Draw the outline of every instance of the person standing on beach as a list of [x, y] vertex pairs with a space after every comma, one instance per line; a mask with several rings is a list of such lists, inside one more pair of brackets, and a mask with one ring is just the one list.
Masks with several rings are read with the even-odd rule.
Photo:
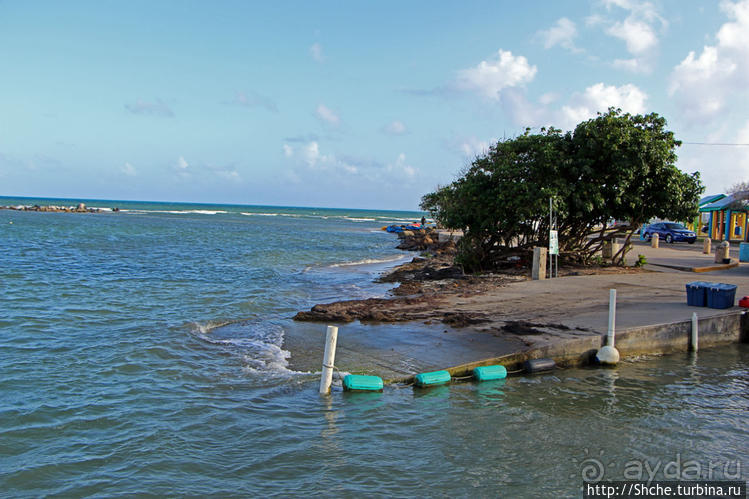
[[425, 226], [426, 222], [426, 220], [424, 216], [422, 216], [421, 220], [421, 224], [422, 228]]

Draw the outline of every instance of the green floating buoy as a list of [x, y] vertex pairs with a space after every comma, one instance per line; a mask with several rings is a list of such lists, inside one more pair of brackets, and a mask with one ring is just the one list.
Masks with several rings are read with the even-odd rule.
[[507, 377], [507, 370], [505, 366], [499, 365], [491, 365], [489, 366], [485, 366], [477, 367], [473, 369], [473, 374], [474, 378], [478, 381], [483, 381], [503, 379]]
[[450, 382], [451, 376], [448, 371], [443, 370], [439, 371], [425, 373], [421, 373], [415, 376], [415, 380], [414, 382], [416, 386], [423, 387], [438, 385]]
[[357, 375], [349, 374], [344, 377], [343, 384], [343, 389], [346, 391], [383, 391], [383, 382], [381, 378], [377, 376]]

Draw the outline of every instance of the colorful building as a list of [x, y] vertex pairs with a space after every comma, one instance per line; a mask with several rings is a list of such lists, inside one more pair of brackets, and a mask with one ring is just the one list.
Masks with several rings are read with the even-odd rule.
[[722, 195], [714, 196], [715, 199], [700, 206], [697, 233], [702, 236], [706, 236], [716, 241], [745, 241], [749, 240], [747, 233], [747, 222], [749, 211], [749, 191], [741, 191], [727, 196]]
[[[710, 216], [710, 212], [704, 212], [700, 211], [699, 215], [692, 221], [685, 224], [689, 229], [697, 233], [698, 236], [706, 237], [708, 236]], [[725, 194], [717, 194], [715, 195], [709, 195], [702, 198], [698, 201], [698, 207], [701, 208], [706, 205], [727, 197]]]

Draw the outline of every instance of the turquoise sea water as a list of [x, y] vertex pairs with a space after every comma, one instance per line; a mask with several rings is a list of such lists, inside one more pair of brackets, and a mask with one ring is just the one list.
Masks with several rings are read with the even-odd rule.
[[[419, 213], [293, 208], [89, 201], [88, 206], [120, 207], [120, 213], [78, 214], [0, 211], [0, 496], [296, 496], [579, 496], [583, 475], [601, 472], [605, 478], [622, 478], [624, 470], [669, 470], [693, 460], [714, 478], [749, 476], [747, 415], [749, 411], [749, 348], [744, 345], [702, 352], [696, 357], [679, 355], [626, 362], [615, 370], [576, 369], [479, 385], [466, 383], [424, 391], [392, 387], [379, 394], [348, 394], [336, 389], [328, 399], [317, 396], [319, 373], [294, 371], [283, 340], [292, 314], [323, 301], [384, 295], [388, 287], [372, 283], [377, 265], [412, 257], [394, 249], [396, 238], [379, 230], [384, 224], [417, 221]], [[0, 204], [76, 204], [72, 201], [0, 198]], [[238, 320], [238, 327], [215, 328]]]

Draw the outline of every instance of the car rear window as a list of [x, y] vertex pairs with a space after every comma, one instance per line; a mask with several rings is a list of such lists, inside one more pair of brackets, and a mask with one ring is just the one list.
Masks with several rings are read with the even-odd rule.
[[666, 227], [666, 228], [674, 230], [679, 229], [684, 230], [685, 228], [682, 224], [676, 223], [668, 223], [663, 225], [667, 226]]

